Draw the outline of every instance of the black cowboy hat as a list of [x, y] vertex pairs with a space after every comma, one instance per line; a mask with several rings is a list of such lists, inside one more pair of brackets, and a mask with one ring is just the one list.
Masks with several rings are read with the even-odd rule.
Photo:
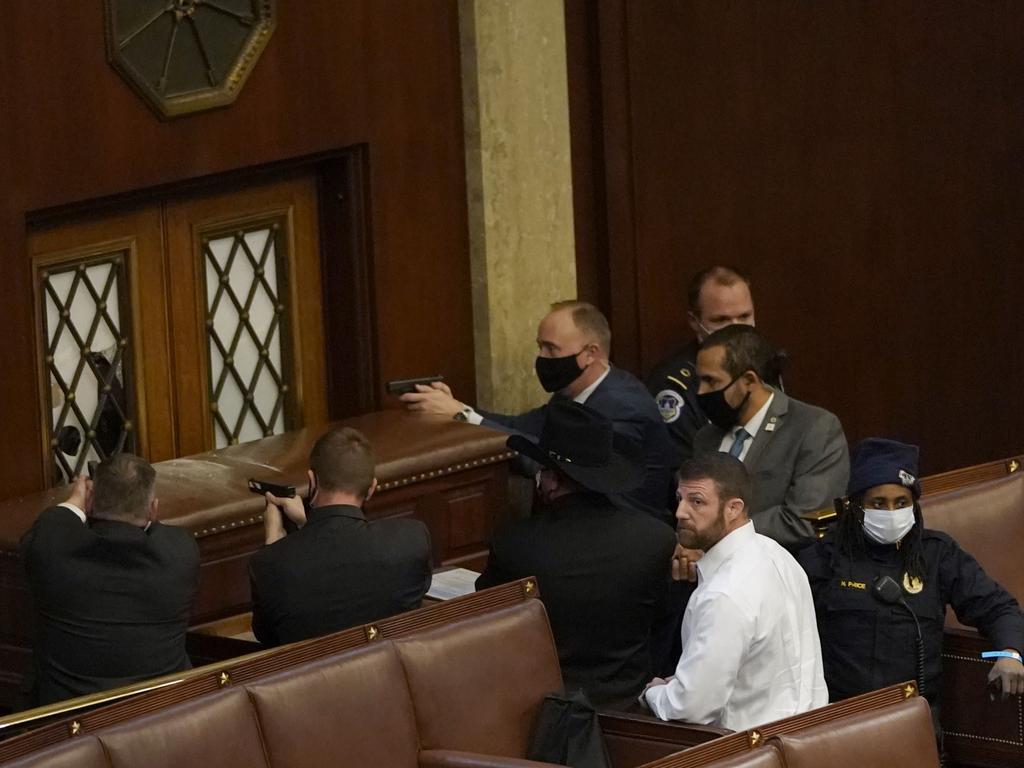
[[616, 432], [610, 419], [585, 405], [567, 400], [558, 400], [546, 406], [544, 423], [538, 443], [518, 433], [508, 438], [506, 446], [549, 468], [559, 470], [586, 488], [604, 494], [625, 493], [638, 487], [643, 482], [644, 470], [640, 446], [634, 441]]

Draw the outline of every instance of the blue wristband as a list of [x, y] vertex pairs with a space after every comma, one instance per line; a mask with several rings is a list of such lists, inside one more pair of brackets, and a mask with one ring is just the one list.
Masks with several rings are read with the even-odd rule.
[[1014, 651], [987, 651], [981, 653], [981, 659], [1002, 658], [1011, 658], [1017, 660], [1018, 662], [1022, 661], [1020, 654]]

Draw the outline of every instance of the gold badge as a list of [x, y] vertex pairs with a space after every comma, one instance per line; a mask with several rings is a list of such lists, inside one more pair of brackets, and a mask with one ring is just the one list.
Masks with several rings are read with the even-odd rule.
[[923, 588], [923, 583], [921, 579], [917, 577], [910, 578], [909, 574], [905, 573], [902, 580], [903, 587], [906, 592], [912, 594], [917, 594], [921, 592]]

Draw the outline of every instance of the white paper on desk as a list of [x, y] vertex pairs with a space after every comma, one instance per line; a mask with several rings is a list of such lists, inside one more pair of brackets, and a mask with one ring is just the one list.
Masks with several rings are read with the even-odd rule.
[[433, 574], [431, 586], [427, 594], [430, 598], [443, 601], [475, 592], [475, 582], [480, 574], [474, 571], [462, 568], [452, 568], [452, 569], [439, 572]]

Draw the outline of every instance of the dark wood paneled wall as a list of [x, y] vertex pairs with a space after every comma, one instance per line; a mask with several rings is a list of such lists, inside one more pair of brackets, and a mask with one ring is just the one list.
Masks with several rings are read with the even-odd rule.
[[[1020, 395], [1024, 372], [1024, 107], [1024, 5], [954, 0], [775, 2], [748, 0], [610, 0], [597, 4], [567, 0], [569, 50], [593, 51], [590, 60], [569, 66], [577, 227], [595, 233], [579, 240], [580, 290], [610, 310], [619, 363], [644, 373], [685, 338], [684, 288], [692, 272], [712, 262], [733, 263], [752, 274], [760, 327], [793, 357], [787, 383], [792, 394], [838, 412], [851, 441], [877, 433], [921, 443], [926, 473], [1011, 455], [1024, 449], [1024, 411]], [[601, 285], [609, 277], [615, 290], [603, 296]]]
[[26, 213], [362, 144], [367, 144], [372, 298], [377, 381], [442, 371], [458, 391], [474, 391], [457, 10], [455, 3], [374, 0], [278, 2], [278, 28], [236, 103], [227, 108], [162, 124], [106, 63], [101, 2], [50, 4], [26, 0], [7, 0], [0, 37], [0, 277], [4, 300], [0, 386], [0, 498], [40, 487], [41, 467], [30, 277], [25, 245]]

